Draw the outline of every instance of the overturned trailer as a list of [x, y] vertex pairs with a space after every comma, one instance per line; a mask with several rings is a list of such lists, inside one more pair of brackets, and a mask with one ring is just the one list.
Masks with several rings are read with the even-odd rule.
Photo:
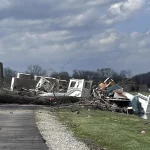
[[138, 93], [137, 95], [133, 95], [130, 97], [131, 103], [132, 101], [132, 106], [134, 110], [135, 114], [145, 114], [150, 113], [150, 95], [148, 96]]
[[137, 95], [133, 95], [127, 92], [122, 91], [121, 93], [123, 96], [124, 97], [125, 97], [130, 100], [132, 108], [133, 108], [134, 114], [143, 114], [150, 113], [150, 95], [148, 96], [138, 93]]
[[144, 113], [150, 113], [150, 95], [148, 96], [146, 96], [142, 94], [138, 93], [137, 97], [138, 97], [139, 102], [140, 102], [143, 109]]

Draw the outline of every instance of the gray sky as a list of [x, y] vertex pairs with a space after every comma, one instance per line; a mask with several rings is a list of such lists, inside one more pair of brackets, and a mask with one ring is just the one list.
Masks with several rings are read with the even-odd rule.
[[110, 67], [117, 71], [124, 69], [131, 69], [133, 74], [150, 71], [150, 58], [149, 60], [150, 52], [150, 0], [0, 0], [0, 59], [4, 64], [5, 67], [10, 67], [19, 71], [24, 71], [28, 65], [38, 64], [39, 65], [46, 69], [52, 68], [57, 71], [60, 71], [61, 69], [68, 60], [71, 60], [68, 65], [64, 69], [70, 72], [74, 69], [93, 70], [100, 68]]

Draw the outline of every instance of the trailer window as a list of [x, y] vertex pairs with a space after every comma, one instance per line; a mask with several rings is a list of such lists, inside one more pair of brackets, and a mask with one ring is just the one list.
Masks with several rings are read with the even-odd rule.
[[76, 82], [72, 81], [70, 85], [70, 87], [75, 87]]
[[90, 89], [90, 83], [89, 82], [85, 82], [85, 88]]

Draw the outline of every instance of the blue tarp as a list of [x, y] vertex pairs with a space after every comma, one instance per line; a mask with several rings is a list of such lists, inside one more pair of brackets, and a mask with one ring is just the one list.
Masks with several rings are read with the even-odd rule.
[[118, 89], [122, 89], [122, 87], [117, 84], [116, 84], [112, 86], [107, 88], [105, 93], [107, 97], [109, 94], [109, 93], [113, 92], [113, 91]]

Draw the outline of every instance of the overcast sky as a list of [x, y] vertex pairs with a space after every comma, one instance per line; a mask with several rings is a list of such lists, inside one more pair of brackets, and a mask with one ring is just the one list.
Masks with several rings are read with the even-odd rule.
[[64, 70], [71, 72], [73, 69], [94, 70], [101, 68], [110, 67], [117, 71], [124, 69], [131, 69], [133, 74], [150, 71], [150, 0], [0, 0], [0, 61], [4, 62], [4, 67], [10, 67], [15, 70], [22, 71], [26, 69], [28, 65], [38, 64], [39, 65], [46, 69], [52, 68], [57, 71], [60, 71], [65, 64], [69, 61], [68, 65], [66, 65]]

